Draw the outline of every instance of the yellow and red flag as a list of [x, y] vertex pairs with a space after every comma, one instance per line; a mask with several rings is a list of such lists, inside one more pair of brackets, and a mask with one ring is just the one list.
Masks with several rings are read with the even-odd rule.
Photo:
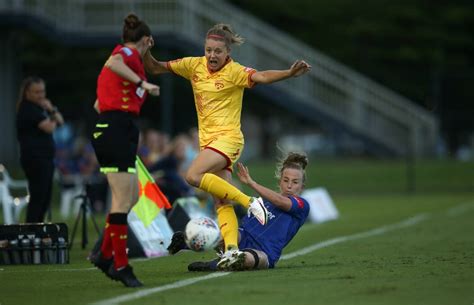
[[137, 203], [132, 209], [145, 226], [148, 227], [152, 223], [154, 218], [158, 215], [161, 209], [170, 209], [171, 205], [165, 195], [161, 191], [148, 171], [138, 156], [136, 158], [136, 164], [138, 181], [139, 191], [139, 198]]

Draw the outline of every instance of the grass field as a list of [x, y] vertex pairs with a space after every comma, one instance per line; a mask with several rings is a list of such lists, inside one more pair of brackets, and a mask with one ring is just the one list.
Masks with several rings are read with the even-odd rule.
[[[78, 238], [71, 254], [71, 265], [21, 266], [0, 266], [0, 304], [145, 304], [391, 304], [474, 304], [474, 202], [472, 165], [464, 163], [444, 164], [436, 162], [418, 165], [416, 193], [406, 193], [404, 165], [355, 161], [322, 163], [308, 170], [309, 186], [323, 185], [328, 188], [341, 214], [340, 219], [322, 224], [306, 224], [286, 249], [276, 269], [266, 271], [223, 273], [189, 273], [186, 268], [190, 261], [212, 258], [214, 254], [185, 252], [172, 257], [132, 261], [136, 273], [146, 286], [140, 289], [129, 289], [109, 280], [97, 270], [93, 269], [86, 259], [88, 249], [81, 251]], [[251, 165], [255, 178], [271, 184], [272, 168], [265, 163]]]

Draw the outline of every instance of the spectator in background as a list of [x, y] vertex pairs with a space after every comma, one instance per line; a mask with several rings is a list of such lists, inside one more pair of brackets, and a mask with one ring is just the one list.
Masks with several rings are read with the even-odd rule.
[[188, 169], [192, 163], [192, 161], [196, 158], [199, 153], [200, 149], [199, 144], [199, 137], [198, 128], [194, 127], [188, 130], [188, 143], [186, 147], [185, 155], [185, 159], [182, 165], [182, 169], [183, 173], [187, 172]]
[[170, 139], [168, 134], [162, 133], [156, 129], [150, 128], [145, 131], [143, 135], [143, 143], [139, 149], [138, 154], [147, 168], [150, 168], [164, 156], [168, 154], [169, 152]]
[[50, 206], [52, 189], [52, 183], [54, 171], [54, 142], [52, 134], [56, 128], [64, 123], [64, 119], [58, 110], [46, 96], [46, 88], [44, 80], [38, 77], [29, 77], [23, 80], [20, 89], [19, 98], [17, 104], [16, 128], [20, 149], [20, 162], [27, 179], [30, 198], [27, 210], [26, 222], [43, 222], [46, 213]]
[[74, 147], [74, 156], [77, 167], [85, 188], [88, 197], [95, 211], [106, 212], [106, 201], [108, 189], [108, 185], [104, 175], [101, 174], [99, 170], [99, 165], [91, 142], [88, 138], [81, 136], [76, 139]]
[[182, 167], [186, 157], [186, 149], [190, 144], [187, 135], [183, 134], [175, 137], [170, 146], [170, 150], [168, 154], [164, 156], [157, 162], [153, 166], [149, 167], [149, 171], [153, 175], [161, 189], [171, 203], [172, 203], [177, 199], [181, 197], [186, 197], [194, 194], [193, 189], [188, 185], [184, 179], [184, 172]]

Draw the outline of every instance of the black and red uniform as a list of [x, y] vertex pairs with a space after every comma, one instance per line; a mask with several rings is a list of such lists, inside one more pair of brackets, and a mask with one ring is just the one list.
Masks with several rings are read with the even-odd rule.
[[[98, 78], [97, 89], [97, 95], [99, 110], [100, 110], [99, 119], [94, 130], [92, 143], [94, 147], [102, 172], [106, 173], [111, 172], [135, 172], [135, 158], [138, 146], [139, 135], [139, 131], [134, 120], [139, 114], [142, 105], [145, 99], [147, 94], [145, 90], [133, 83], [119, 76], [108, 68], [104, 66]], [[125, 64], [139, 76], [142, 80], [146, 80], [145, 72], [143, 62], [139, 53], [136, 49], [127, 47], [121, 45], [117, 45], [110, 56], [120, 54]]]
[[[104, 66], [98, 78], [97, 91], [98, 106], [100, 111], [99, 118], [93, 133], [92, 143], [103, 173], [124, 172], [135, 173], [135, 161], [139, 137], [139, 130], [134, 121], [139, 114], [142, 105], [146, 97], [146, 92], [140, 87], [123, 78]], [[113, 269], [118, 270], [128, 270], [132, 272], [128, 264], [128, 257], [126, 251], [128, 229], [127, 224], [127, 213], [110, 213], [107, 218], [101, 249], [102, 256], [106, 265], [95, 264], [115, 280], [116, 275], [111, 275], [111, 271], [107, 269], [108, 263], [113, 259]], [[139, 53], [136, 49], [117, 45], [110, 56], [118, 54], [122, 57], [125, 64], [139, 76], [142, 80], [146, 80], [143, 62]]]

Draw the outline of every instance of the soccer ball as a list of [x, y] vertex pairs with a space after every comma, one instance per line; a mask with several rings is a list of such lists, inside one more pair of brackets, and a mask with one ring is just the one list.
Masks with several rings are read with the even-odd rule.
[[212, 249], [217, 246], [221, 238], [220, 230], [217, 224], [211, 219], [207, 217], [202, 217], [198, 218], [192, 219], [187, 223], [185, 230], [185, 241], [187, 245], [191, 250], [196, 251], [206, 251]]

